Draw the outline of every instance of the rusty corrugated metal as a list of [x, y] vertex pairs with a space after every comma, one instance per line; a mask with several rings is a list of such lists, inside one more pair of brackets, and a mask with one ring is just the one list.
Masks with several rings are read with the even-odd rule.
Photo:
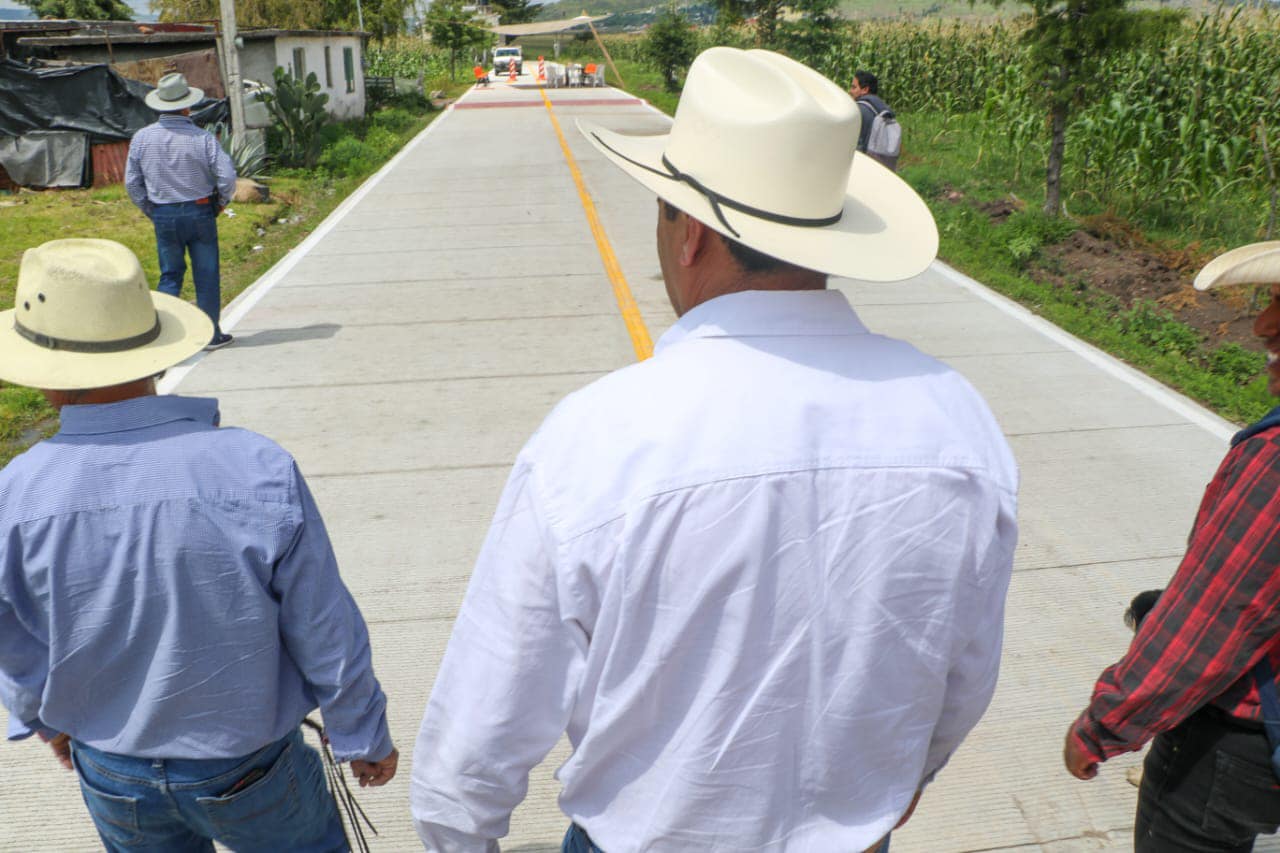
[[91, 146], [91, 155], [93, 179], [93, 186], [98, 187], [120, 183], [124, 181], [129, 142], [125, 141], [97, 144]]
[[128, 62], [115, 63], [113, 67], [123, 76], [154, 86], [163, 75], [175, 71], [182, 73], [191, 86], [202, 89], [207, 97], [222, 99], [226, 95], [216, 54], [213, 48], [180, 54]]

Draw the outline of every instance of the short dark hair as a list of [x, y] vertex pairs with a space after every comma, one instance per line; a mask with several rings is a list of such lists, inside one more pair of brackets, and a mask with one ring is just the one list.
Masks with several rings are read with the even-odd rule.
[[878, 78], [873, 73], [863, 70], [856, 70], [853, 76], [860, 87], [868, 90], [870, 94], [878, 94]]
[[[798, 271], [802, 268], [742, 244], [731, 238], [716, 232], [737, 264], [747, 273], [780, 273]], [[658, 199], [664, 217], [669, 221], [673, 221], [682, 210], [663, 199]]]

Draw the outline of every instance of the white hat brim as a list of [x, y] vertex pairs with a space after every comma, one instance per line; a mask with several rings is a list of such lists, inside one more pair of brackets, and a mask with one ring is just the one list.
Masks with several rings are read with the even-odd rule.
[[[759, 251], [801, 267], [838, 276], [869, 281], [890, 282], [910, 278], [924, 271], [937, 256], [938, 232], [930, 210], [917, 193], [896, 174], [861, 152], [855, 153], [846, 190], [841, 220], [829, 226], [811, 227], [780, 224], [722, 207], [723, 215], [740, 235], [736, 237], [721, 223], [706, 196], [684, 182], [663, 177], [662, 157], [670, 135], [636, 136], [621, 134], [579, 119], [578, 130], [614, 164], [658, 196], [722, 234]], [[716, 188], [717, 192], [732, 198], [732, 188]]]
[[20, 335], [14, 328], [14, 309], [0, 313], [0, 380], [35, 389], [72, 390], [113, 386], [154, 375], [185, 360], [208, 344], [213, 336], [213, 322], [197, 307], [172, 296], [153, 292], [152, 297], [160, 322], [160, 334], [153, 342], [137, 348], [115, 353], [87, 353], [53, 350], [40, 346]]
[[1194, 289], [1202, 291], [1215, 287], [1236, 284], [1265, 283], [1280, 283], [1280, 241], [1266, 241], [1242, 246], [1222, 254], [1210, 261], [1197, 275], [1193, 283]]
[[195, 87], [189, 87], [188, 94], [177, 101], [165, 101], [159, 98], [159, 89], [154, 90], [148, 93], [144, 98], [146, 105], [157, 112], [174, 112], [189, 108], [201, 102], [205, 98], [203, 90]]

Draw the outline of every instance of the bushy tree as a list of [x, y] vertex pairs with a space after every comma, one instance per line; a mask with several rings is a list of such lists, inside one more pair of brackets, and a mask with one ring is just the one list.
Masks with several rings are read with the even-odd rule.
[[38, 18], [47, 18], [89, 20], [133, 20], [133, 10], [121, 0], [18, 0], [23, 5], [29, 7]]
[[[238, 25], [245, 27], [272, 27], [302, 29], [357, 29], [362, 12], [365, 30], [380, 38], [400, 32], [404, 29], [404, 14], [409, 0], [362, 0], [359, 12], [355, 0], [236, 0], [236, 16]], [[220, 13], [219, 0], [151, 0], [151, 7], [162, 21], [187, 21], [219, 19]]]
[[683, 75], [696, 56], [697, 48], [697, 38], [687, 17], [671, 5], [660, 13], [645, 34], [642, 49], [647, 59], [656, 66], [663, 78], [666, 90], [670, 92], [679, 91], [679, 75]]
[[474, 14], [464, 11], [463, 0], [434, 0], [428, 9], [422, 25], [431, 38], [432, 44], [448, 50], [450, 55], [450, 79], [456, 79], [456, 61], [459, 53], [488, 46], [494, 37], [485, 28], [483, 20]]
[[499, 11], [499, 23], [504, 24], [515, 24], [532, 22], [539, 13], [539, 7], [528, 0], [492, 0], [492, 5]]
[[791, 0], [790, 8], [799, 15], [798, 19], [781, 22], [777, 27], [776, 42], [783, 51], [796, 60], [813, 67], [823, 67], [827, 56], [849, 37], [844, 22], [835, 14], [839, 0]]

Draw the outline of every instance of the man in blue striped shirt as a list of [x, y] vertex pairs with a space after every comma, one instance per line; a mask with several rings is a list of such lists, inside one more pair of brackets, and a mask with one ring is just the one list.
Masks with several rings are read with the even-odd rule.
[[231, 849], [327, 853], [348, 849], [340, 816], [327, 789], [321, 757], [304, 743], [299, 724], [319, 706], [334, 758], [349, 764], [360, 785], [383, 785], [394, 776], [398, 757], [388, 730], [385, 696], [373, 672], [367, 625], [342, 579], [320, 514], [294, 459], [271, 440], [244, 429], [220, 428], [217, 400], [157, 395], [153, 376], [204, 347], [214, 328], [200, 309], [169, 295], [151, 292], [134, 253], [109, 240], [70, 238], [28, 250], [21, 261], [13, 311], [0, 312], [0, 379], [41, 390], [60, 412], [61, 429], [0, 470], [0, 702], [8, 709], [10, 740], [40, 734], [79, 776], [83, 798], [107, 850], [213, 851], [214, 840]]
[[214, 332], [205, 349], [217, 349], [233, 341], [219, 326], [221, 304], [217, 214], [229, 203], [235, 189], [236, 175], [233, 163], [212, 134], [196, 126], [190, 118], [190, 108], [205, 98], [202, 90], [189, 86], [182, 74], [172, 73], [162, 77], [155, 90], [146, 96], [146, 104], [161, 114], [158, 121], [138, 131], [131, 140], [126, 169], [126, 188], [132, 200], [154, 223], [161, 274], [158, 291], [179, 297], [186, 269], [186, 254], [190, 255], [197, 304], [213, 322]]

